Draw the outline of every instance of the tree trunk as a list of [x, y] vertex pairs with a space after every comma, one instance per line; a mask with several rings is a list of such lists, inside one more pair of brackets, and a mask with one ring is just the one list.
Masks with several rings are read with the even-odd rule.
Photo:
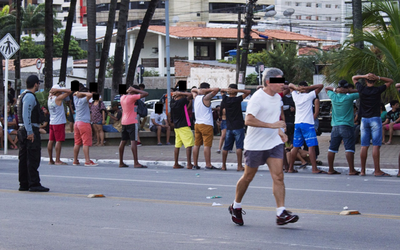
[[156, 8], [158, 4], [159, 0], [151, 0], [150, 2], [142, 23], [134, 48], [130, 62], [126, 80], [126, 84], [130, 86], [131, 85], [133, 85], [136, 69], [137, 63], [140, 53], [142, 47], [145, 39], [148, 28], [154, 14]]
[[[103, 46], [101, 54], [100, 64], [98, 78], [98, 84], [100, 93], [103, 97], [104, 92], [105, 74], [106, 73], [107, 61], [112, 37], [112, 33], [115, 21], [116, 9], [117, 4], [117, 0], [111, 0], [110, 3], [109, 15], [108, 20], [107, 27], [104, 39]], [[113, 98], [115, 96], [112, 96], [112, 100]]]
[[68, 59], [69, 46], [70, 42], [72, 26], [74, 17], [76, 10], [75, 11], [76, 7], [77, 0], [71, 0], [69, 12], [68, 14], [66, 27], [63, 44], [62, 58], [60, 72], [59, 78], [59, 82], [65, 82], [66, 80], [67, 63]]
[[[353, 34], [354, 38], [358, 37], [361, 35], [362, 35], [363, 30], [362, 29], [363, 24], [361, 23], [363, 22], [362, 17], [362, 1], [360, 0], [353, 0], [352, 3], [353, 24]], [[363, 41], [359, 41], [354, 44], [354, 46], [360, 49], [363, 49], [364, 47], [364, 43]]]
[[88, 87], [90, 82], [95, 82], [96, 59], [96, 4], [95, 0], [87, 0], [87, 14], [88, 36], [88, 53], [87, 74], [87, 85]]
[[118, 94], [118, 90], [119, 84], [122, 84], [122, 78], [124, 69], [123, 64], [123, 58], [124, 50], [126, 35], [126, 26], [128, 15], [129, 0], [121, 0], [120, 7], [118, 22], [118, 28], [116, 42], [114, 62], [113, 68], [112, 87], [112, 96], [115, 96], [115, 94]]
[[51, 0], [45, 0], [45, 24], [46, 22], [45, 29], [45, 90], [49, 91], [51, 88], [53, 84], [53, 1]]

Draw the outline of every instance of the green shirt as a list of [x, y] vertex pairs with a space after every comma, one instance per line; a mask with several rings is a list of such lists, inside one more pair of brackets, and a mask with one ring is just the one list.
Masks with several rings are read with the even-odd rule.
[[332, 106], [332, 118], [331, 125], [334, 126], [347, 125], [353, 127], [354, 125], [354, 116], [353, 101], [359, 98], [359, 94], [358, 93], [346, 94], [336, 93], [332, 91], [328, 91], [327, 95], [331, 98]]

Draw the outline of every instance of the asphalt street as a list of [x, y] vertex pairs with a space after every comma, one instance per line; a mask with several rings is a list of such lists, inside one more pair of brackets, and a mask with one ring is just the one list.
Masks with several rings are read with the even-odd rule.
[[[307, 171], [285, 176], [287, 209], [299, 215], [301, 219], [296, 223], [283, 226], [276, 226], [275, 202], [272, 192], [272, 182], [268, 170], [260, 170], [251, 184], [243, 200], [244, 218], [244, 226], [233, 225], [227, 208], [234, 198], [236, 182], [242, 174], [232, 169], [226, 172], [218, 171], [175, 169], [159, 165], [149, 165], [149, 169], [118, 168], [116, 164], [104, 163], [97, 167], [43, 165], [39, 168], [43, 185], [51, 189], [49, 193], [18, 192], [17, 160], [2, 160], [0, 166], [0, 249], [173, 249], [394, 249], [398, 249], [398, 231], [400, 224], [400, 178], [384, 178], [341, 175], [315, 175]], [[345, 207], [359, 211], [361, 215], [338, 215]], [[106, 198], [88, 198], [88, 194], [104, 194]], [[222, 198], [206, 199], [210, 196], [219, 196]]]

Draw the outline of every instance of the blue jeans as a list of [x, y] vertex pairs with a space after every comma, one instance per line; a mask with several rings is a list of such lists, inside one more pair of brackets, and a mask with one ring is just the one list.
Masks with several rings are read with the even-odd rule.
[[331, 139], [329, 148], [328, 152], [338, 153], [338, 150], [342, 140], [343, 140], [346, 153], [347, 152], [355, 152], [355, 142], [354, 127], [353, 127], [346, 125], [341, 125], [337, 126], [333, 126], [332, 128], [331, 135]]
[[244, 141], [244, 130], [243, 128], [241, 129], [231, 130], [227, 130], [223, 150], [229, 151], [233, 149], [233, 144], [236, 143], [236, 149], [243, 149]]
[[361, 128], [360, 126], [361, 134], [361, 146], [370, 146], [370, 141], [372, 138], [372, 145], [375, 146], [381, 146], [382, 144], [382, 122], [380, 117], [373, 117], [371, 118], [361, 118]]
[[111, 125], [103, 125], [103, 131], [106, 132], [120, 132], [116, 129]]

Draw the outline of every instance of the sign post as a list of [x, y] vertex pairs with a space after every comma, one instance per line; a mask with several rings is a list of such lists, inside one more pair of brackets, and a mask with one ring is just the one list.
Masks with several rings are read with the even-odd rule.
[[36, 62], [36, 67], [38, 70], [38, 77], [40, 81], [40, 70], [43, 64], [42, 63], [42, 62], [40, 58], [38, 58]]
[[9, 32], [0, 40], [0, 51], [5, 59], [5, 69], [4, 96], [4, 130], [4, 154], [7, 154], [8, 146], [8, 121], [7, 123], [8, 117], [8, 111], [7, 107], [8, 103], [8, 73], [9, 59], [18, 51], [20, 47]]

